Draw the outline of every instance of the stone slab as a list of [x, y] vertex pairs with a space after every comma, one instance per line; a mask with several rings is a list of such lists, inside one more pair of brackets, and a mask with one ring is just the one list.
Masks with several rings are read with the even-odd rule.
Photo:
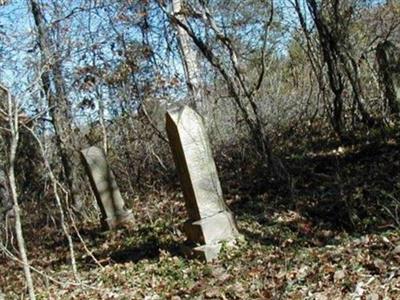
[[81, 150], [81, 152], [85, 168], [90, 180], [91, 187], [101, 211], [102, 215], [102, 224], [107, 224], [110, 229], [113, 229], [123, 223], [133, 220], [132, 212], [126, 209], [125, 204], [119, 189], [114, 175], [108, 164], [104, 151], [100, 148], [94, 146]]
[[231, 241], [240, 236], [234, 217], [224, 202], [220, 182], [218, 177], [217, 170], [212, 154], [209, 139], [204, 124], [203, 118], [192, 109], [187, 106], [171, 110], [166, 113], [166, 128], [174, 160], [178, 171], [185, 200], [185, 205], [188, 213], [189, 219], [184, 225], [184, 230], [189, 242], [195, 245], [191, 251], [198, 254], [203, 257], [206, 261], [210, 261], [218, 256], [221, 246], [220, 242]]

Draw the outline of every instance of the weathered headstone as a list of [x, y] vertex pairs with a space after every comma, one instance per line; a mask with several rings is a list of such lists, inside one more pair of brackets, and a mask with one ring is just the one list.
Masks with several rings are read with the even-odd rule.
[[233, 214], [225, 205], [215, 163], [213, 159], [209, 142], [202, 117], [186, 105], [182, 108], [168, 111], [166, 114], [166, 127], [169, 140], [175, 163], [178, 171], [185, 200], [186, 208], [190, 219], [184, 224], [184, 230], [189, 241], [202, 245], [193, 249], [196, 254], [201, 254], [208, 262], [218, 256], [221, 245], [220, 241], [230, 241], [240, 236], [238, 232], [236, 223]]
[[379, 72], [382, 86], [390, 109], [390, 112], [396, 114], [400, 113], [400, 49], [393, 44], [393, 43], [389, 41], [385, 41], [377, 45], [376, 56], [379, 68]]
[[100, 208], [102, 215], [102, 225], [105, 226], [107, 225], [110, 230], [119, 226], [134, 219], [131, 211], [127, 210], [119, 189], [116, 182], [115, 177], [108, 164], [104, 151], [98, 147], [92, 146], [81, 151], [83, 160], [87, 174], [88, 174], [93, 192]]

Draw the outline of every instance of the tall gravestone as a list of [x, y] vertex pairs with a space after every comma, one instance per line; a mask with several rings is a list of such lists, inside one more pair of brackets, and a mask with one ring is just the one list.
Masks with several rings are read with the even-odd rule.
[[193, 247], [194, 254], [199, 254], [208, 261], [212, 260], [218, 256], [221, 245], [220, 241], [228, 241], [233, 240], [239, 236], [236, 223], [233, 214], [225, 205], [215, 163], [213, 159], [209, 142], [202, 117], [193, 110], [187, 106], [166, 112], [166, 128], [175, 163], [178, 171], [185, 200], [186, 208], [190, 219], [184, 224], [184, 230], [188, 240], [202, 246]]
[[380, 77], [382, 86], [390, 109], [390, 112], [396, 114], [400, 113], [400, 49], [393, 44], [391, 41], [386, 41], [378, 44], [376, 51], [376, 56], [378, 64]]
[[115, 177], [108, 164], [104, 151], [100, 148], [93, 146], [81, 151], [83, 160], [87, 174], [88, 174], [93, 192], [100, 208], [102, 216], [101, 222], [103, 227], [107, 225], [109, 229], [113, 229], [134, 219], [131, 211], [127, 210], [121, 194], [116, 182]]

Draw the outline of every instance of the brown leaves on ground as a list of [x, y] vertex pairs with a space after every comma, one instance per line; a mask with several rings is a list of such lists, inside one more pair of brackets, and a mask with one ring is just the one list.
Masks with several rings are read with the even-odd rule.
[[[68, 251], [53, 247], [65, 243], [61, 235], [53, 242], [50, 234], [38, 243], [29, 240], [28, 247], [32, 265], [59, 282], [53, 282], [38, 274], [34, 275], [36, 291], [42, 298], [57, 299], [276, 299], [394, 299], [400, 296], [400, 236], [397, 230], [359, 236], [350, 236], [345, 233], [336, 233], [331, 242], [318, 247], [308, 241], [309, 236], [303, 234], [299, 228], [292, 225], [293, 220], [303, 223], [304, 219], [288, 211], [271, 217], [277, 223], [261, 228], [257, 221], [239, 220], [239, 226], [264, 237], [261, 242], [256, 239], [248, 238], [234, 247], [225, 246], [220, 260], [207, 265], [195, 260], [186, 259], [173, 245], [181, 245], [184, 239], [173, 234], [173, 223], [122, 230], [104, 235], [84, 235], [86, 243], [104, 267], [97, 266], [87, 255], [79, 242], [75, 241], [80, 274], [82, 283], [75, 282], [68, 261]], [[0, 281], [4, 293], [12, 299], [17, 297], [24, 288], [23, 276], [19, 266], [4, 256], [0, 263], [2, 270]], [[143, 232], [152, 233], [153, 237], [146, 242]], [[262, 242], [273, 240], [271, 235], [278, 235], [274, 243]], [[125, 256], [116, 258], [122, 250]], [[144, 252], [139, 255], [137, 251], [142, 248]]]
[[[251, 167], [234, 165], [235, 159], [227, 160], [221, 176], [226, 198], [237, 218], [239, 227], [246, 239], [235, 246], [224, 246], [220, 259], [210, 264], [188, 259], [183, 255], [182, 246], [185, 240], [181, 228], [186, 216], [181, 193], [174, 188], [156, 189], [137, 197], [130, 203], [136, 220], [132, 226], [112, 232], [100, 233], [97, 220], [80, 225], [80, 234], [98, 262], [95, 263], [74, 232], [73, 236], [80, 279], [77, 283], [73, 277], [66, 239], [57, 226], [57, 220], [44, 225], [40, 214], [31, 219], [24, 216], [24, 227], [30, 261], [33, 267], [49, 277], [34, 272], [35, 289], [40, 299], [284, 299], [400, 299], [400, 232], [396, 219], [400, 180], [398, 169], [400, 158], [398, 144], [393, 142], [384, 144], [343, 146], [335, 151], [325, 149], [307, 149], [302, 156], [291, 149], [289, 159], [294, 180], [292, 193], [285, 193], [279, 184], [251, 174]], [[0, 258], [0, 286], [7, 299], [19, 299], [25, 288], [21, 266], [3, 254]], [[26, 203], [25, 212], [35, 210]], [[242, 170], [228, 174], [225, 170]]]

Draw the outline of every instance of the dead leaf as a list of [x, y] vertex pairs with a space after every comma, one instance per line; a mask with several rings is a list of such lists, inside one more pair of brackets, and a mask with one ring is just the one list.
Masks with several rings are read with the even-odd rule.
[[400, 245], [398, 245], [392, 250], [392, 254], [395, 255], [399, 255], [400, 253]]
[[377, 258], [378, 259], [375, 259], [373, 263], [376, 269], [380, 271], [378, 272], [381, 273], [385, 272], [386, 268], [387, 267], [385, 262], [381, 259]]
[[338, 283], [339, 282], [346, 277], [346, 272], [343, 270], [339, 270], [335, 272], [333, 278], [335, 283]]
[[374, 293], [371, 294], [366, 296], [366, 300], [379, 300], [380, 298], [378, 294]]

